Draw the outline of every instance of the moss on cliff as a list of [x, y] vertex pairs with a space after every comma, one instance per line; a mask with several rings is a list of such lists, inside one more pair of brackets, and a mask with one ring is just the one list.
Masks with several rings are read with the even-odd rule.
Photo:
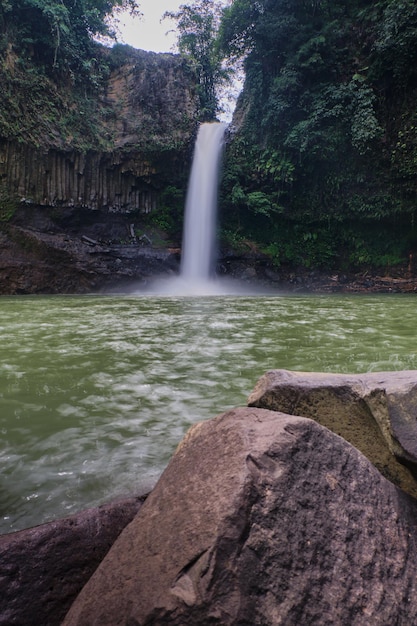
[[175, 186], [181, 191], [185, 190], [198, 116], [198, 98], [196, 94], [194, 74], [184, 58], [174, 54], [157, 54], [119, 45], [109, 49], [96, 43], [94, 81], [73, 80], [69, 74], [54, 80], [43, 65], [36, 64], [33, 59], [17, 57], [11, 44], [0, 50], [0, 78], [3, 88], [0, 93], [0, 177], [4, 194], [28, 203], [46, 206], [74, 206], [123, 212], [139, 211], [146, 213], [158, 209], [165, 188]]
[[94, 60], [99, 69], [94, 84], [75, 82], [69, 73], [64, 79], [54, 80], [48, 75], [44, 66], [34, 63], [32, 59], [17, 56], [10, 44], [0, 50], [0, 79], [2, 86], [0, 94], [0, 137], [37, 147], [85, 152], [89, 150], [106, 151], [117, 149], [142, 150], [165, 150], [182, 148], [194, 131], [198, 113], [194, 75], [184, 59], [175, 55], [150, 53], [119, 45], [109, 49], [96, 43]]
[[224, 223], [235, 235], [257, 240], [273, 257], [276, 264], [347, 269], [367, 265], [388, 266], [407, 261], [409, 255], [417, 252], [417, 231], [414, 216], [416, 206], [417, 128], [416, 108], [417, 104], [417, 9], [414, 0], [399, 3], [389, 0], [367, 1], [339, 0], [320, 2], [261, 0], [256, 3], [237, 0], [226, 10], [223, 28], [224, 45], [235, 54], [245, 53], [246, 83], [235, 118], [237, 130], [226, 154], [223, 193]]

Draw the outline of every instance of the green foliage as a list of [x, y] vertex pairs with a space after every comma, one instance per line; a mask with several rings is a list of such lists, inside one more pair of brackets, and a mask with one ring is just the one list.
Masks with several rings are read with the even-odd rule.
[[281, 267], [281, 250], [279, 244], [275, 242], [273, 242], [263, 247], [262, 252], [268, 256], [272, 262], [275, 267]]
[[100, 78], [100, 63], [96, 56], [96, 46], [93, 38], [98, 35], [114, 36], [114, 30], [111, 19], [114, 11], [129, 8], [133, 13], [138, 12], [136, 0], [14, 0], [13, 3], [3, 1], [0, 6], [0, 33], [4, 50], [12, 50], [22, 59], [32, 59], [39, 65], [44, 66], [47, 72], [65, 76], [74, 82], [78, 80], [85, 82], [89, 80], [96, 81]]
[[178, 187], [173, 185], [167, 185], [161, 193], [160, 204], [157, 211], [150, 212], [144, 219], [146, 225], [152, 227], [157, 228], [176, 240], [180, 240], [181, 236], [183, 215], [184, 199], [184, 189]]
[[247, 245], [245, 237], [236, 230], [220, 229], [220, 240], [222, 244], [232, 249], [237, 252], [247, 250]]
[[[417, 167], [417, 6], [414, 0], [368, 2], [364, 0], [259, 0], [255, 3], [244, 0], [236, 0], [224, 11], [219, 33], [220, 46], [234, 58], [244, 58], [246, 84], [239, 105], [239, 128], [226, 152], [221, 197], [223, 222], [228, 230], [238, 229], [242, 235], [260, 242], [272, 255], [274, 262], [299, 264], [310, 267], [365, 263], [380, 265], [405, 259], [407, 246], [416, 246], [406, 236], [402, 225], [415, 210], [417, 198], [415, 179]], [[395, 231], [402, 234], [394, 246], [388, 245]], [[359, 234], [351, 238], [353, 223]]]
[[283, 224], [283, 228], [281, 232], [277, 232], [274, 241], [265, 248], [265, 252], [272, 252], [274, 264], [290, 264], [307, 268], [331, 268], [337, 255], [337, 249], [336, 242], [333, 235], [328, 229], [316, 224], [312, 224], [308, 226], [299, 225], [295, 226], [292, 232], [288, 224]]
[[249, 209], [256, 215], [263, 215], [269, 217], [274, 210], [274, 206], [271, 201], [265, 193], [261, 191], [253, 191], [247, 195], [246, 201]]
[[211, 120], [215, 118], [219, 107], [218, 98], [219, 87], [228, 79], [228, 73], [222, 63], [223, 58], [216, 41], [222, 7], [222, 3], [209, 0], [196, 0], [191, 4], [185, 4], [181, 5], [178, 12], [166, 12], [164, 16], [176, 20], [178, 32], [178, 45], [179, 51], [190, 59], [196, 72], [200, 101], [200, 119], [205, 120]]
[[384, 10], [382, 19], [377, 30], [377, 36], [375, 44], [375, 65], [377, 66], [379, 75], [384, 79], [385, 83], [397, 87], [410, 87], [417, 78], [417, 6], [414, 0], [402, 0], [398, 2], [388, 2]]
[[16, 210], [18, 205], [18, 201], [16, 197], [6, 188], [2, 185], [0, 185], [0, 222], [7, 222], [11, 220]]
[[82, 90], [75, 89], [69, 90], [64, 88], [58, 89], [56, 82], [51, 80], [44, 72], [42, 67], [16, 63], [12, 71], [0, 70], [2, 89], [0, 93], [0, 135], [5, 138], [18, 140], [36, 146], [44, 145], [65, 146], [69, 145], [84, 152], [93, 146], [97, 149], [109, 148], [110, 137], [103, 132], [103, 120], [106, 113], [98, 100]]
[[408, 242], [403, 229], [391, 226], [390, 230], [385, 223], [380, 230], [369, 228], [348, 227], [344, 233], [344, 237], [343, 246], [346, 251], [344, 262], [346, 266], [357, 268], [365, 265], [370, 267], [383, 268], [395, 266], [405, 262], [407, 258], [407, 246]]
[[224, 8], [218, 36], [219, 44], [224, 53], [231, 57], [239, 58], [244, 56], [253, 49], [254, 43], [253, 32], [261, 10], [261, 3], [249, 0], [236, 0], [228, 6]]

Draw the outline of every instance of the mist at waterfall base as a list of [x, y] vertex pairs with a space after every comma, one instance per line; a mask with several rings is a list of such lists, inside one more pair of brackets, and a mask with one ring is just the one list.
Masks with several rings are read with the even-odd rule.
[[202, 124], [199, 129], [195, 145], [191, 171], [188, 187], [185, 210], [180, 273], [177, 277], [156, 280], [146, 289], [147, 293], [174, 295], [238, 295], [260, 290], [251, 289], [237, 281], [216, 276], [215, 269], [217, 250], [216, 234], [217, 226], [219, 175], [226, 131], [228, 124], [223, 122], [211, 122]]

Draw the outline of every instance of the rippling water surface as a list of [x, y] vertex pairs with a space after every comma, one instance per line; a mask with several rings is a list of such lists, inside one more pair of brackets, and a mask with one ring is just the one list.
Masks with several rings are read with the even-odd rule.
[[143, 490], [154, 483], [189, 426], [234, 406], [243, 406], [260, 375], [270, 368], [282, 368], [307, 371], [360, 372], [383, 370], [417, 369], [416, 296], [337, 296], [205, 297], [85, 296], [81, 297], [17, 297], [0, 299], [0, 329], [2, 343], [0, 361], [0, 532], [8, 532], [47, 521], [117, 497]]

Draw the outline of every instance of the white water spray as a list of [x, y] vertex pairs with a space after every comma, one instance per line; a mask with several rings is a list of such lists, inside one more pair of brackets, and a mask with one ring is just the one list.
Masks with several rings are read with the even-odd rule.
[[225, 132], [228, 123], [206, 123], [201, 125], [197, 137], [188, 188], [185, 212], [180, 273], [178, 277], [154, 281], [146, 291], [159, 294], [172, 294], [184, 296], [201, 296], [263, 293], [263, 290], [240, 284], [238, 281], [218, 278], [214, 275], [216, 246], [217, 200], [219, 172]]
[[195, 283], [209, 281], [213, 272], [216, 236], [217, 206], [218, 178], [226, 123], [206, 123], [200, 126], [196, 142], [187, 196], [185, 211], [185, 221], [183, 235], [181, 269], [181, 278], [187, 281]]

